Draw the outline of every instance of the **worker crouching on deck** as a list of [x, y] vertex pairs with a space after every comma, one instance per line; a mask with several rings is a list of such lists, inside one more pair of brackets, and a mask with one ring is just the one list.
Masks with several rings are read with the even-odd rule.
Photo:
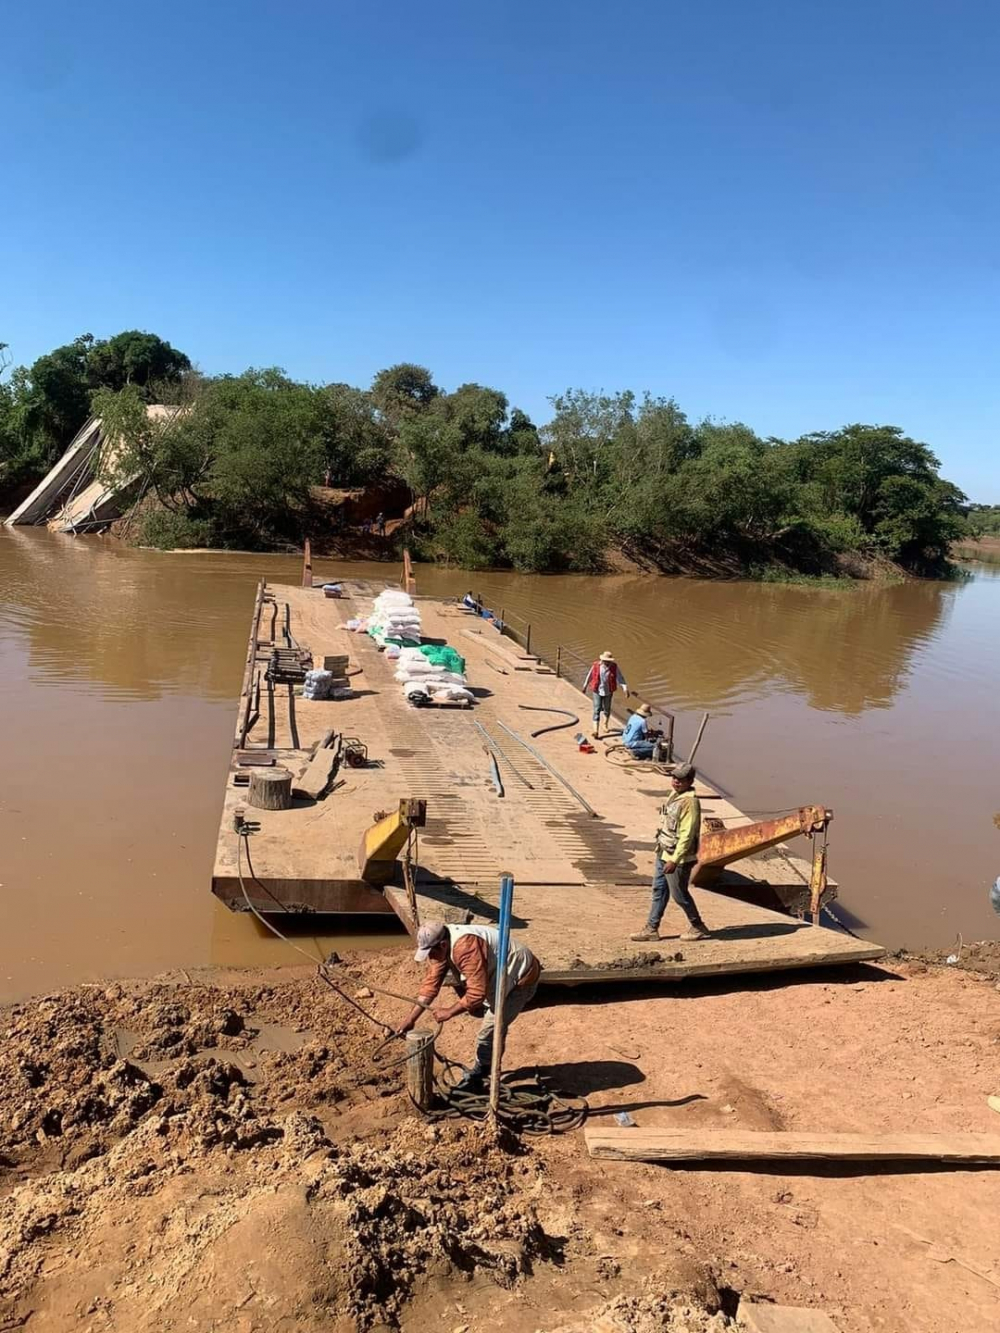
[[629, 687], [611, 651], [604, 651], [591, 667], [584, 683], [584, 692], [591, 694], [593, 703], [593, 736], [597, 739], [600, 735], [600, 726], [602, 714], [605, 722], [605, 732], [609, 731], [613, 697], [620, 684], [627, 699], [629, 695]]
[[643, 760], [660, 758], [662, 732], [649, 727], [648, 720], [653, 712], [648, 704], [642, 703], [630, 716], [622, 732], [622, 741], [633, 757]]
[[651, 941], [659, 938], [659, 926], [671, 896], [687, 918], [690, 928], [679, 937], [683, 941], [694, 941], [707, 938], [710, 934], [690, 894], [689, 885], [691, 874], [698, 857], [701, 817], [700, 801], [694, 791], [695, 769], [690, 763], [676, 765], [671, 778], [672, 795], [661, 808], [661, 819], [656, 838], [656, 853], [650, 914], [645, 929], [631, 936], [632, 941]]
[[[412, 1029], [422, 1014], [438, 997], [450, 964], [457, 970], [465, 986], [454, 1005], [432, 1008], [433, 1017], [441, 1024], [463, 1014], [484, 1014], [477, 1038], [475, 1062], [457, 1086], [460, 1091], [480, 1091], [491, 1071], [496, 1019], [491, 1005], [495, 994], [499, 936], [497, 928], [472, 925], [446, 925], [439, 921], [419, 926], [415, 959], [428, 964], [416, 1005], [397, 1031], [401, 1035]], [[528, 948], [510, 940], [505, 975], [504, 1029], [508, 1027], [535, 996], [541, 972], [540, 963]]]

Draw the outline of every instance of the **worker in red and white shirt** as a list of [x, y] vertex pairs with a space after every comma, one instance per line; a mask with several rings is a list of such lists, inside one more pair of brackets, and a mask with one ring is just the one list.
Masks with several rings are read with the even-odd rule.
[[612, 653], [607, 649], [592, 664], [583, 685], [584, 692], [592, 695], [593, 709], [593, 737], [599, 738], [602, 713], [605, 721], [605, 733], [609, 731], [613, 696], [620, 685], [627, 699], [629, 695], [629, 688], [622, 672]]
[[[460, 1091], [480, 1091], [490, 1072], [494, 1045], [495, 1017], [492, 1006], [495, 994], [499, 947], [499, 932], [495, 927], [472, 925], [446, 925], [441, 922], [429, 922], [419, 927], [415, 960], [428, 964], [415, 1007], [397, 1031], [401, 1035], [412, 1029], [426, 1009], [431, 1008], [439, 994], [449, 967], [453, 966], [465, 985], [454, 1005], [432, 1008], [433, 1017], [441, 1024], [463, 1014], [484, 1015], [477, 1037], [475, 1062], [457, 1086]], [[541, 965], [529, 948], [510, 939], [505, 968], [504, 1030], [508, 1027], [535, 996], [541, 973]]]

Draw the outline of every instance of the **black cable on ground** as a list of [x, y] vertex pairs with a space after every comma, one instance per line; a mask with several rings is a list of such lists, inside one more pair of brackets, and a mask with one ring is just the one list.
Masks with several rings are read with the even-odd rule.
[[568, 710], [519, 704], [519, 708], [525, 711], [542, 711], [559, 714], [569, 717], [572, 721], [546, 726], [531, 732], [532, 738], [536, 738], [546, 733], [571, 727], [579, 724], [579, 716], [572, 713]]
[[[550, 1091], [536, 1077], [516, 1078], [511, 1075], [502, 1075], [497, 1120], [505, 1127], [517, 1133], [536, 1135], [563, 1133], [581, 1127], [587, 1116], [590, 1107], [583, 1098], [565, 1099]], [[490, 1118], [489, 1090], [475, 1091], [458, 1090], [450, 1080], [455, 1070], [466, 1072], [463, 1067], [435, 1052], [435, 1057], [444, 1069], [443, 1076], [435, 1079], [435, 1089], [444, 1104], [428, 1112], [420, 1112], [432, 1123], [462, 1118], [483, 1122]]]

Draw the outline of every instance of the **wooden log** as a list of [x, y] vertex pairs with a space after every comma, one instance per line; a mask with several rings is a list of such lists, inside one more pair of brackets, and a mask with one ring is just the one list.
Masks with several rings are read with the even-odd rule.
[[433, 1070], [434, 1048], [432, 1034], [425, 1031], [411, 1031], [406, 1034], [407, 1057], [406, 1066], [407, 1091], [415, 1105], [422, 1111], [430, 1111], [433, 1099]]
[[273, 768], [250, 768], [250, 781], [248, 797], [248, 803], [255, 808], [271, 810], [282, 810], [290, 808], [292, 803], [292, 775], [287, 769], [277, 767]]
[[824, 1311], [813, 1308], [780, 1306], [762, 1303], [750, 1303], [741, 1300], [737, 1314], [738, 1327], [752, 1333], [838, 1333], [836, 1326]]
[[340, 753], [339, 748], [326, 748], [321, 746], [306, 765], [301, 775], [292, 783], [291, 792], [293, 796], [317, 800], [328, 785], [339, 758]]
[[752, 1161], [767, 1160], [918, 1161], [1000, 1163], [1000, 1135], [969, 1133], [884, 1133], [760, 1132], [736, 1130], [690, 1130], [586, 1128], [584, 1137], [591, 1157], [638, 1161]]

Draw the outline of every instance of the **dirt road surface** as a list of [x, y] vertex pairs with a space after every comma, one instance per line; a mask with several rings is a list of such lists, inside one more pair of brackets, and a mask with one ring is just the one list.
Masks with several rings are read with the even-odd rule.
[[[466, 1121], [428, 1125], [414, 1115], [397, 1069], [372, 1064], [380, 1033], [307, 970], [277, 972], [210, 972], [60, 992], [4, 1011], [0, 1063], [0, 1329], [132, 1333], [224, 1329], [233, 1333], [439, 1327], [446, 1333], [722, 1333], [742, 1299], [824, 1308], [842, 1333], [956, 1333], [995, 1327], [1000, 1316], [1000, 1171], [803, 1165], [797, 1170], [678, 1169], [589, 1159], [580, 1131], [514, 1144]], [[586, 1097], [598, 1123], [625, 1109], [642, 1127], [1000, 1132], [986, 1096], [1000, 1091], [1000, 1001], [995, 974], [910, 961], [833, 973], [652, 991], [631, 987], [546, 995], [512, 1029], [506, 1067], [536, 1069], [555, 1090]], [[368, 984], [413, 993], [420, 968], [402, 951], [349, 959], [354, 996], [381, 1018], [398, 1021], [404, 1005], [369, 995]], [[475, 1020], [456, 1020], [445, 1027], [438, 1049], [460, 1060], [471, 1052]]]

